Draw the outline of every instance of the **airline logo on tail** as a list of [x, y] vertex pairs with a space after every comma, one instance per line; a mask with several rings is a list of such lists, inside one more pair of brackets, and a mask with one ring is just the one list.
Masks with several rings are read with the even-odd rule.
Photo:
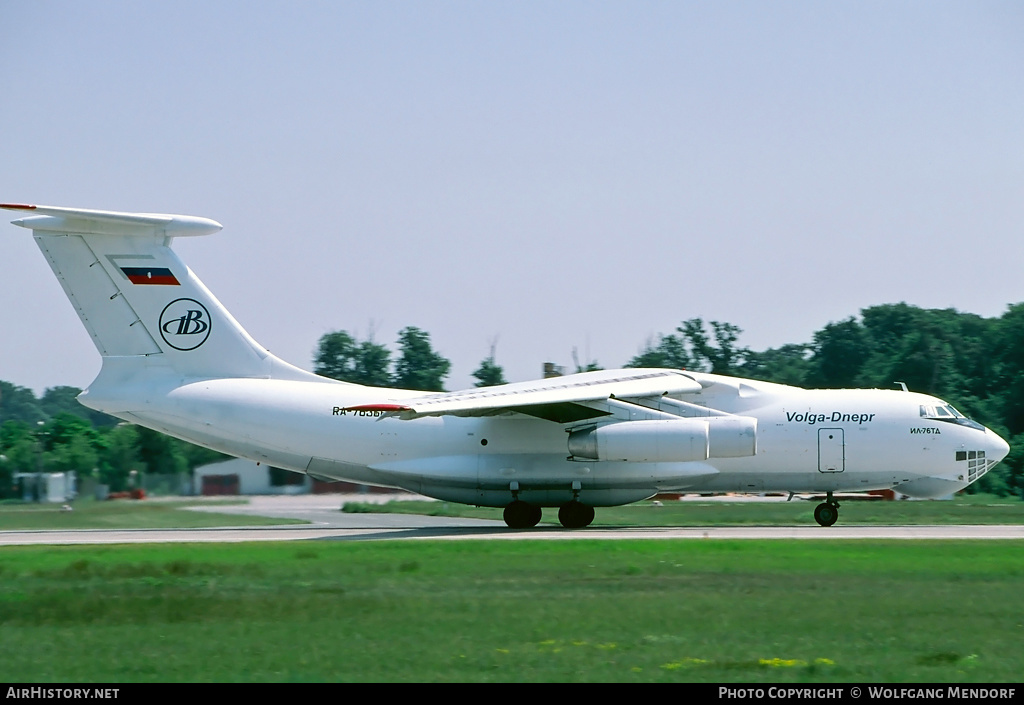
[[173, 301], [164, 308], [159, 321], [159, 327], [162, 338], [169, 346], [177, 350], [184, 351], [195, 350], [208, 340], [211, 328], [211, 319], [208, 310], [198, 301], [188, 298], [181, 298]]

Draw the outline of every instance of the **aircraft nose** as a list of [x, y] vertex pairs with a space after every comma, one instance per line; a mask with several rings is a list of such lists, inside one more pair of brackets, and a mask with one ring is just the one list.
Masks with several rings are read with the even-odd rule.
[[1001, 437], [990, 429], [986, 429], [986, 439], [988, 446], [986, 453], [988, 459], [994, 464], [1004, 459], [1009, 452], [1010, 448], [1007, 442]]

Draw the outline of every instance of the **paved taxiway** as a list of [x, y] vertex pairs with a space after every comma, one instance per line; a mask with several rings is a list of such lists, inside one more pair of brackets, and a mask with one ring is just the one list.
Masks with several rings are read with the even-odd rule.
[[[249, 504], [199, 506], [195, 510], [307, 520], [311, 524], [256, 527], [232, 527], [195, 529], [0, 531], [0, 545], [30, 545], [189, 542], [230, 542], [299, 540], [464, 539], [682, 539], [1024, 539], [1024, 525], [914, 526], [836, 526], [824, 528], [812, 524], [787, 527], [626, 527], [567, 530], [555, 525], [544, 525], [528, 530], [511, 530], [500, 521], [396, 514], [350, 514], [339, 511], [343, 501], [389, 501], [393, 496], [304, 495], [291, 497], [251, 497]], [[545, 517], [547, 521], [554, 521], [549, 509]]]

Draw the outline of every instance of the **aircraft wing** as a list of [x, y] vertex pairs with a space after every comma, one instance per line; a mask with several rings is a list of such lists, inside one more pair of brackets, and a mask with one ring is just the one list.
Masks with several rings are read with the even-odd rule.
[[588, 372], [541, 380], [427, 395], [421, 397], [348, 407], [350, 411], [385, 411], [390, 416], [398, 416], [403, 419], [448, 415], [465, 416], [489, 416], [513, 411], [564, 423], [606, 414], [582, 405], [587, 402], [603, 401], [613, 398], [642, 398], [699, 392], [703, 386], [681, 371], [658, 369], [623, 369]]

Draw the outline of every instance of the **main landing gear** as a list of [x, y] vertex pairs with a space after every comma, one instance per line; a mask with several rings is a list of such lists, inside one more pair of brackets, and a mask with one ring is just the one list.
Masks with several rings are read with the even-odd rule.
[[532, 528], [538, 524], [542, 516], [542, 511], [540, 507], [519, 500], [515, 500], [510, 504], [505, 507], [503, 514], [504, 520], [509, 527], [518, 529], [523, 528]]
[[[532, 528], [538, 524], [542, 516], [542, 511], [540, 507], [519, 500], [515, 500], [504, 508], [503, 515], [504, 521], [510, 528], [519, 529]], [[595, 516], [594, 508], [574, 500], [560, 507], [558, 514], [559, 520], [563, 527], [571, 529], [583, 528], [591, 524]]]
[[832, 491], [828, 491], [826, 501], [818, 505], [814, 511], [814, 519], [822, 526], [832, 526], [838, 519], [838, 513], [839, 506], [838, 502], [834, 499]]
[[595, 516], [595, 511], [593, 507], [574, 500], [561, 506], [558, 513], [559, 520], [563, 527], [571, 529], [579, 528], [583, 528], [591, 524]]

